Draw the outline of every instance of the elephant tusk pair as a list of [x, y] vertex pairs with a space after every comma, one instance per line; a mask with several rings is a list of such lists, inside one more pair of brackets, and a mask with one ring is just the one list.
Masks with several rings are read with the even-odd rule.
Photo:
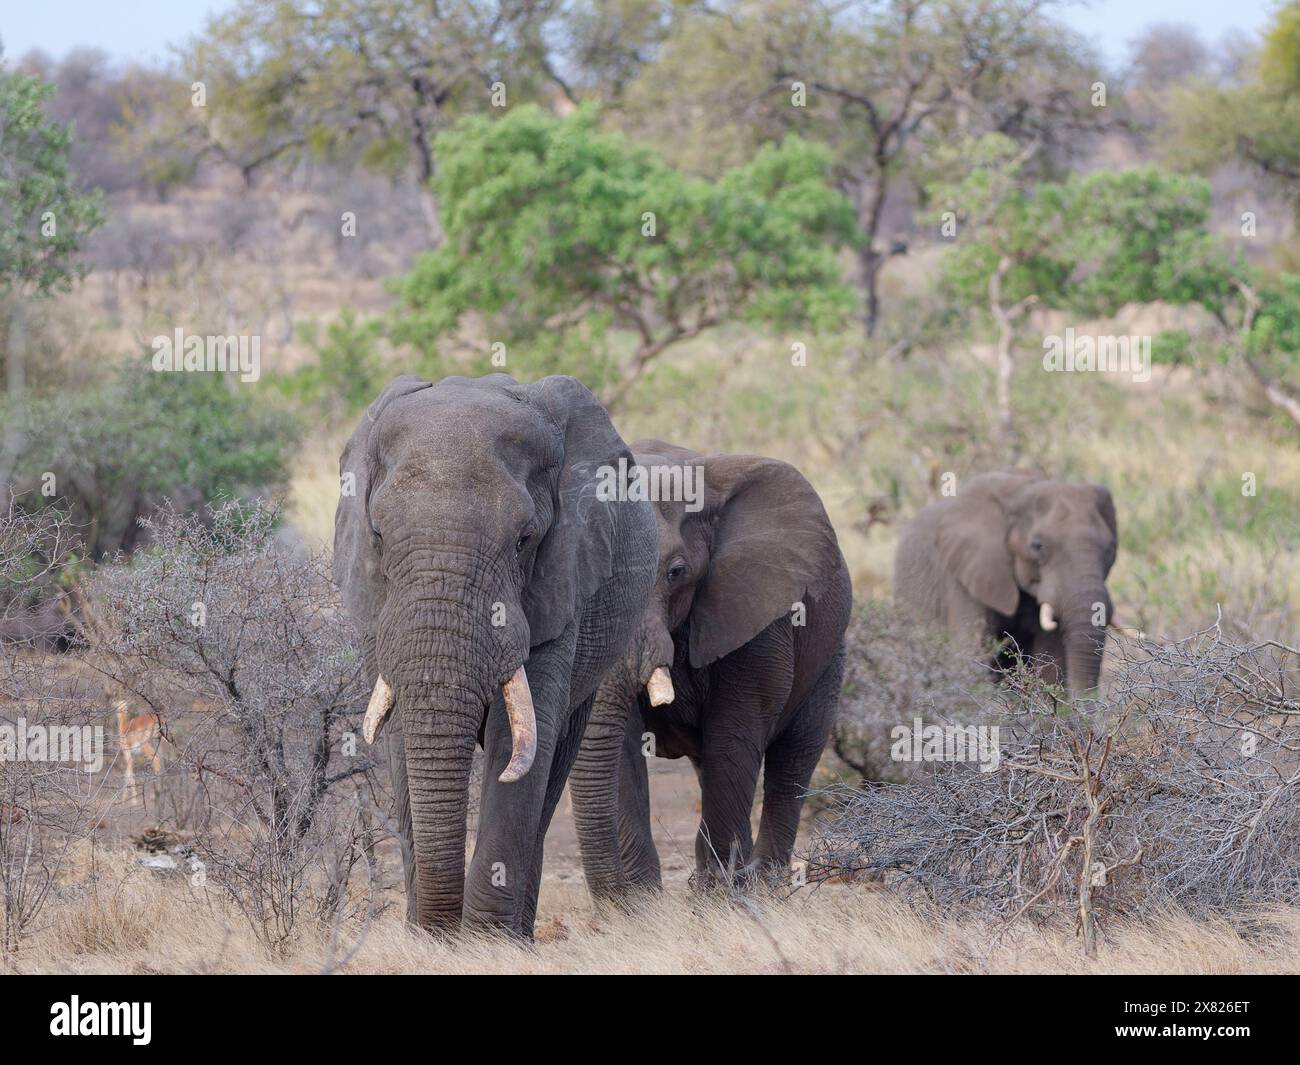
[[675, 693], [669, 672], [665, 667], [661, 666], [655, 669], [647, 682], [646, 686], [651, 706], [655, 707], [670, 704], [674, 701]]
[[[525, 670], [522, 664], [507, 682], [503, 683], [503, 695], [512, 737], [512, 758], [498, 779], [505, 783], [515, 783], [528, 773], [536, 755], [537, 739], [536, 719], [530, 688]], [[363, 735], [368, 743], [374, 743], [382, 725], [396, 702], [393, 689], [380, 674], [370, 699], [363, 723]]]

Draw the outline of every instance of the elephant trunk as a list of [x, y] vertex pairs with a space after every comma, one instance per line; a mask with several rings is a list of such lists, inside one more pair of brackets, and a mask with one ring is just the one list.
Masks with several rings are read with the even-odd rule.
[[469, 780], [478, 727], [486, 703], [464, 685], [438, 687], [420, 684], [398, 686], [398, 703], [401, 708], [410, 803], [418, 925], [427, 930], [446, 930], [459, 926], [463, 906]]
[[[536, 729], [523, 661], [527, 647], [513, 647], [506, 630], [492, 628], [493, 604], [504, 597], [481, 586], [486, 583], [472, 575], [427, 570], [393, 583], [404, 592], [386, 606], [378, 631], [376, 658], [380, 676], [400, 717], [409, 803], [417, 923], [427, 930], [446, 930], [459, 925], [464, 901], [468, 796], [473, 754], [487, 709], [499, 689], [505, 694], [515, 748], [509, 771], [514, 780], [528, 771], [536, 745]], [[371, 710], [384, 701], [378, 683]]]
[[1060, 622], [1065, 658], [1065, 685], [1072, 695], [1082, 695], [1096, 688], [1099, 681], [1105, 645], [1105, 625], [1113, 609], [1103, 581], [1099, 575], [1072, 585], [1076, 590], [1060, 607]]
[[676, 696], [671, 675], [675, 654], [675, 647], [662, 612], [662, 604], [655, 604], [648, 612], [638, 639], [639, 651], [634, 657], [651, 707], [658, 708], [671, 704]]

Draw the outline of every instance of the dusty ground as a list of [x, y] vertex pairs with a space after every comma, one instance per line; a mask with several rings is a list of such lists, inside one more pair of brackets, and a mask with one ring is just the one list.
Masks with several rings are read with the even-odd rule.
[[536, 947], [465, 936], [447, 943], [404, 928], [394, 892], [388, 910], [370, 924], [355, 922], [327, 932], [303, 931], [286, 950], [269, 951], [254, 936], [247, 921], [213, 890], [194, 889], [182, 875], [150, 872], [120, 833], [126, 823], [147, 821], [134, 809], [103, 834], [93, 853], [80, 856], [69, 885], [49, 907], [41, 927], [17, 958], [0, 963], [0, 972], [148, 973], [716, 973], [1232, 973], [1300, 971], [1300, 907], [1271, 910], [1238, 925], [1171, 914], [1156, 922], [1109, 925], [1097, 959], [1086, 960], [1071, 926], [992, 926], [972, 916], [919, 912], [871, 885], [833, 885], [801, 892], [785, 902], [701, 903], [687, 889], [697, 813], [695, 775], [686, 761], [651, 762], [656, 836], [668, 888], [661, 900], [629, 916], [595, 914], [583, 884], [569, 803], [562, 803], [550, 836]]

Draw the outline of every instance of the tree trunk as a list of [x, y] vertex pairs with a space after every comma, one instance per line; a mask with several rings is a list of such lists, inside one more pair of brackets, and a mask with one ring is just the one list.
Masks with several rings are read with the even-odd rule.
[[990, 310], [998, 329], [996, 353], [997, 357], [997, 380], [996, 397], [999, 431], [1003, 450], [1007, 454], [1009, 463], [1014, 465], [1019, 459], [1019, 443], [1014, 424], [1011, 396], [1011, 388], [1014, 371], [1014, 358], [1013, 354], [1014, 326], [1009, 312], [1003, 305], [1002, 285], [1011, 265], [1010, 258], [1003, 254], [989, 281], [989, 298]]
[[1300, 397], [1283, 382], [1271, 379], [1249, 356], [1249, 335], [1262, 301], [1254, 288], [1243, 281], [1237, 280], [1235, 285], [1241, 293], [1245, 302], [1242, 323], [1239, 330], [1238, 346], [1241, 359], [1271, 405], [1285, 413], [1295, 424], [1300, 425]]
[[26, 425], [26, 342], [24, 308], [21, 299], [14, 296], [4, 306], [7, 329], [7, 343], [5, 348], [6, 388], [8, 410], [3, 435], [0, 439], [0, 502], [6, 502], [14, 489], [13, 472], [26, 446], [27, 440], [24, 430]]
[[868, 338], [874, 337], [878, 326], [880, 312], [878, 286], [880, 270], [888, 255], [879, 250], [877, 243], [889, 187], [889, 156], [886, 143], [878, 138], [873, 151], [874, 170], [870, 193], [864, 197], [861, 184], [856, 191], [858, 221], [863, 230], [865, 242], [859, 253], [860, 282], [864, 295], [863, 327]]
[[858, 254], [861, 287], [864, 295], [863, 330], [868, 338], [874, 337], [878, 326], [880, 310], [878, 288], [879, 274], [886, 257], [875, 248], [870, 241]]
[[444, 241], [445, 235], [441, 226], [439, 206], [436, 196], [427, 181], [422, 180], [420, 184], [419, 195], [420, 208], [429, 234], [431, 247], [437, 249]]

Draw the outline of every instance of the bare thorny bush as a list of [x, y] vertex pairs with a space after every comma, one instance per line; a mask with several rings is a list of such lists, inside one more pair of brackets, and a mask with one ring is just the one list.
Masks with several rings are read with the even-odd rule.
[[[102, 760], [102, 734], [94, 731], [101, 715], [97, 692], [54, 666], [40, 633], [24, 630], [27, 639], [0, 639], [0, 903], [3, 907], [0, 954], [12, 954], [40, 924], [42, 912], [56, 890], [78, 844], [92, 832], [105, 788]], [[53, 587], [69, 565], [78, 540], [65, 512], [53, 509], [25, 511], [12, 497], [0, 507], [0, 619], [24, 607], [34, 589]]]
[[192, 791], [183, 813], [193, 854], [191, 884], [206, 889], [209, 881], [237, 906], [270, 950], [290, 942], [304, 915], [337, 927], [347, 917], [372, 918], [377, 891], [375, 849], [380, 837], [378, 810], [388, 809], [357, 727], [367, 694], [356, 636], [339, 605], [324, 558], [287, 549], [276, 537], [277, 511], [262, 503], [227, 503], [200, 517], [166, 509], [148, 523], [152, 549], [100, 571], [93, 588], [94, 610], [86, 625], [94, 662], [114, 683], [129, 691], [132, 704], [156, 713], [171, 763], [166, 775], [186, 779]]
[[1185, 639], [1162, 644], [1123, 640], [1112, 643], [1108, 682], [1099, 698], [1069, 706], [1028, 667], [1012, 674], [983, 707], [985, 721], [999, 726], [1000, 762], [992, 773], [966, 761], [929, 764], [906, 782], [832, 788], [825, 797], [833, 813], [809, 855], [809, 881], [825, 881], [855, 874], [879, 875], [890, 889], [918, 895], [945, 908], [960, 904], [1007, 918], [1073, 913], [1089, 954], [1109, 917], [1149, 914], [1173, 905], [1196, 915], [1241, 915], [1255, 905], [1294, 902], [1300, 892], [1300, 651], [1272, 641], [1248, 641], [1230, 634], [1221, 621]]

